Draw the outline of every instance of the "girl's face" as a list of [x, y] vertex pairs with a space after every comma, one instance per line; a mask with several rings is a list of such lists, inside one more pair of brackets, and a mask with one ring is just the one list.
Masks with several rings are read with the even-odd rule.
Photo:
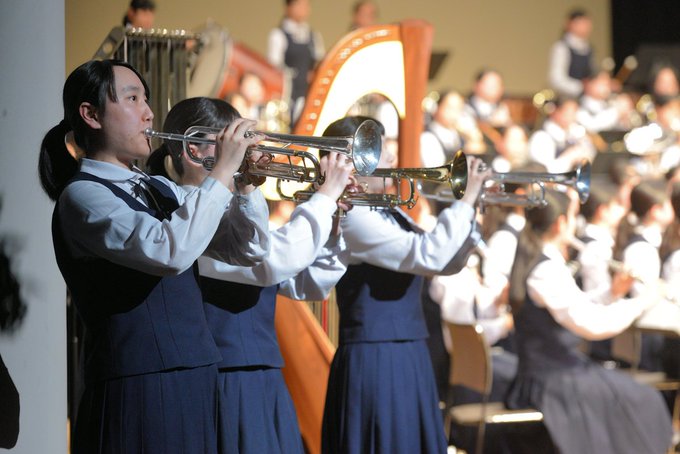
[[658, 204], [652, 207], [651, 213], [655, 222], [662, 228], [666, 228], [667, 226], [671, 224], [674, 218], [674, 212], [670, 200], [666, 200], [663, 204]]
[[107, 156], [128, 166], [133, 160], [147, 158], [151, 150], [150, 140], [144, 134], [145, 129], [152, 127], [153, 114], [147, 102], [143, 84], [136, 74], [128, 68], [121, 66], [114, 66], [115, 88], [117, 103], [107, 99], [105, 114], [98, 119], [105, 137], [104, 150]]

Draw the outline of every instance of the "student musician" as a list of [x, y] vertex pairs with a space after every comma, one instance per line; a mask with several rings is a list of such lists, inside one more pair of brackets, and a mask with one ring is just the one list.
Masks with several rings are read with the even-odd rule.
[[[220, 448], [223, 453], [304, 453], [295, 410], [280, 370], [283, 360], [279, 350], [274, 324], [277, 293], [296, 299], [322, 300], [347, 269], [336, 257], [343, 244], [341, 238], [331, 234], [332, 216], [336, 209], [336, 201], [345, 189], [352, 166], [342, 157], [333, 153], [321, 161], [327, 178], [309, 201], [300, 205], [293, 211], [290, 222], [271, 233], [271, 251], [261, 264], [251, 267], [234, 266], [205, 256], [198, 260], [201, 287], [209, 326], [222, 356], [219, 366], [220, 406]], [[224, 101], [208, 98], [191, 98], [179, 102], [169, 112], [164, 125], [165, 132], [182, 134], [189, 126], [196, 125], [220, 128], [240, 117], [234, 108]], [[154, 152], [151, 164], [156, 172], [173, 174], [187, 190], [202, 180], [208, 172], [202, 166], [188, 159], [180, 141], [166, 141], [163, 146]], [[213, 156], [214, 145], [188, 144], [196, 155]]]
[[[218, 396], [216, 363], [221, 359], [207, 323], [192, 265], [202, 252], [222, 260], [256, 264], [268, 251], [267, 209], [262, 193], [243, 186], [237, 207], [225, 217], [225, 208], [236, 199], [228, 187], [244, 159], [246, 149], [260, 139], [243, 135], [253, 123], [243, 120], [234, 121], [217, 135], [215, 169], [196, 187], [188, 192], [164, 178], [149, 177], [132, 164], [149, 156], [151, 149], [144, 130], [152, 126], [153, 114], [148, 105], [148, 87], [139, 74], [127, 63], [106, 60], [87, 62], [73, 71], [65, 82], [63, 96], [65, 119], [47, 133], [42, 143], [39, 167], [43, 188], [56, 203], [53, 221], [53, 240], [58, 264], [86, 329], [83, 347], [85, 389], [78, 412], [73, 443], [73, 453], [155, 452], [172, 453], [200, 452], [217, 453], [217, 424]], [[85, 155], [79, 162], [66, 151], [65, 137], [69, 132]], [[216, 233], [222, 237], [219, 245], [211, 242]], [[252, 217], [244, 223], [244, 214]]]
[[[340, 340], [330, 371], [322, 431], [322, 452], [327, 453], [441, 453], [446, 451], [446, 443], [431, 362], [425, 340], [428, 335], [423, 316], [420, 297], [423, 276], [456, 272], [451, 261], [469, 237], [474, 217], [474, 205], [487, 172], [481, 174], [478, 169], [479, 160], [472, 158], [469, 162], [468, 185], [464, 197], [443, 210], [433, 231], [424, 234], [401, 209], [375, 211], [367, 207], [355, 206], [341, 223], [349, 251], [349, 269], [336, 287], [340, 316]], [[330, 124], [323, 135], [329, 136], [352, 135], [365, 118], [347, 117]], [[375, 177], [357, 178], [367, 186], [367, 192], [383, 192], [383, 180]], [[396, 156], [383, 152], [379, 166], [396, 166]]]
[[529, 440], [532, 449], [522, 452], [580, 452], [613, 454], [627, 452], [664, 453], [670, 444], [672, 432], [669, 412], [660, 394], [652, 388], [638, 383], [625, 373], [606, 369], [589, 359], [578, 349], [582, 338], [591, 340], [609, 337], [623, 330], [635, 320], [649, 304], [650, 298], [622, 299], [633, 279], [628, 276], [617, 275], [609, 293], [597, 301], [579, 289], [565, 260], [565, 250], [574, 234], [578, 198], [548, 188], [545, 195], [547, 206], [526, 209], [527, 224], [522, 233], [511, 277], [510, 296], [513, 311], [519, 363], [517, 376], [505, 402], [511, 408], [534, 407], [541, 411], [550, 440], [543, 437]]
[[[671, 197], [671, 202], [674, 213], [674, 219], [672, 223], [666, 230], [661, 249], [661, 256], [663, 261], [662, 272], [662, 278], [668, 287], [667, 293], [669, 298], [677, 305], [680, 300], [680, 183], [676, 182], [672, 184]], [[662, 352], [662, 357], [663, 369], [669, 377], [676, 378], [680, 378], [680, 339], [671, 337], [665, 337]]]
[[[621, 260], [632, 275], [636, 276], [636, 280], [631, 289], [631, 296], [636, 297], [644, 293], [648, 287], [655, 287], [654, 283], [658, 283], [661, 275], [661, 262], [659, 251], [662, 241], [663, 233], [673, 219], [673, 212], [667, 192], [666, 183], [660, 180], [648, 180], [640, 183], [634, 187], [630, 195], [631, 211], [622, 221], [616, 239], [617, 245], [615, 256]], [[651, 371], [662, 371], [661, 354], [663, 336], [656, 334], [643, 334], [639, 368]]]

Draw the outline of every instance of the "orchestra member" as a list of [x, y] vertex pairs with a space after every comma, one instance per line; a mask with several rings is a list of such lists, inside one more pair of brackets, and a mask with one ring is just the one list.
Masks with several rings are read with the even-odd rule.
[[354, 5], [352, 9], [352, 20], [350, 28], [350, 31], [355, 30], [359, 28], [371, 26], [377, 24], [378, 10], [377, 5], [372, 0], [358, 0]]
[[[447, 451], [432, 364], [425, 341], [428, 335], [422, 311], [421, 292], [423, 276], [452, 273], [460, 269], [460, 264], [453, 261], [462, 247], [471, 248], [474, 243], [469, 241], [474, 217], [474, 204], [488, 172], [480, 173], [478, 168], [479, 160], [472, 158], [469, 162], [468, 185], [463, 198], [443, 210], [433, 231], [423, 233], [404, 212], [398, 209], [375, 211], [363, 206], [355, 206], [341, 223], [348, 250], [349, 269], [335, 288], [340, 312], [340, 334], [339, 345], [331, 365], [322, 430], [322, 452], [327, 453], [438, 453]], [[365, 118], [347, 117], [330, 124], [324, 132], [326, 136], [352, 136]], [[382, 178], [357, 177], [369, 193], [383, 191]], [[396, 166], [396, 156], [383, 151], [379, 166]]]
[[267, 58], [270, 63], [291, 73], [292, 81], [291, 97], [289, 101], [291, 116], [291, 124], [294, 124], [302, 109], [315, 66], [323, 57], [325, 53], [322, 36], [311, 28], [308, 22], [311, 11], [310, 0], [285, 0], [285, 15], [279, 26], [271, 30], [268, 40]]
[[476, 76], [472, 94], [466, 102], [466, 111], [471, 115], [479, 122], [486, 124], [494, 128], [503, 128], [509, 126], [511, 122], [510, 112], [507, 104], [503, 101], [504, 89], [504, 85], [502, 77], [499, 72], [491, 69], [483, 69]]
[[548, 67], [548, 78], [549, 86], [560, 96], [576, 98], [583, 93], [583, 80], [590, 77], [593, 73], [595, 67], [592, 47], [589, 40], [592, 30], [592, 20], [585, 10], [577, 9], [569, 13], [563, 35], [560, 40], [554, 43], [550, 51]]
[[622, 299], [632, 281], [631, 276], [617, 275], [609, 293], [597, 301], [579, 289], [565, 260], [565, 251], [574, 233], [579, 198], [548, 188], [545, 195], [546, 205], [526, 209], [527, 224], [522, 233], [511, 277], [510, 296], [513, 311], [519, 363], [517, 377], [506, 399], [509, 408], [534, 407], [541, 411], [550, 440], [535, 438], [526, 441], [531, 447], [527, 452], [592, 452], [613, 454], [627, 452], [664, 453], [670, 444], [672, 432], [669, 412], [660, 394], [652, 388], [638, 383], [630, 376], [615, 370], [609, 370], [590, 360], [580, 349], [581, 338], [592, 340], [610, 337], [624, 330], [650, 305], [650, 298]]
[[590, 78], [584, 79], [584, 93], [579, 102], [579, 108], [575, 119], [591, 133], [598, 133], [602, 131], [617, 130], [626, 130], [631, 128], [629, 119], [634, 107], [630, 98], [625, 95], [617, 95], [615, 102], [612, 92], [611, 75], [606, 71], [600, 71]]
[[131, 0], [129, 7], [123, 19], [123, 26], [125, 27], [149, 29], [153, 28], [155, 17], [155, 12], [156, 6], [154, 0]]
[[554, 108], [540, 129], [534, 132], [529, 139], [529, 154], [531, 160], [545, 166], [549, 173], [562, 173], [573, 169], [584, 159], [592, 161], [595, 155], [596, 151], [584, 128], [576, 122], [576, 113], [579, 105], [576, 100], [567, 98], [558, 98], [554, 103]]
[[[255, 264], [267, 254], [269, 246], [266, 204], [258, 191], [234, 197], [228, 187], [244, 159], [246, 149], [260, 138], [243, 136], [253, 123], [237, 119], [217, 135], [215, 169], [190, 192], [164, 178], [147, 176], [132, 164], [148, 157], [151, 150], [145, 130], [151, 127], [154, 116], [148, 104], [149, 89], [139, 74], [127, 63], [105, 60], [87, 62], [70, 73], [63, 90], [64, 119], [47, 133], [41, 145], [39, 168], [43, 188], [56, 203], [53, 221], [53, 239], [57, 261], [86, 330], [83, 343], [84, 391], [79, 408], [73, 443], [73, 453], [153, 452], [176, 453], [196, 452], [217, 453], [218, 382], [216, 364], [221, 358], [207, 324], [193, 265], [201, 253], [230, 262]], [[86, 153], [79, 163], [65, 148], [66, 133], [72, 133], [76, 144]], [[237, 207], [225, 217], [225, 208], [238, 199]], [[211, 242], [215, 234], [222, 236], [219, 245]]]
[[[347, 269], [335, 256], [344, 247], [341, 238], [331, 234], [332, 216], [336, 209], [336, 201], [345, 189], [352, 166], [342, 155], [333, 153], [321, 161], [326, 179], [309, 201], [299, 205], [293, 212], [290, 221], [280, 228], [271, 232], [271, 250], [262, 263], [252, 267], [234, 266], [206, 256], [199, 258], [198, 267], [208, 323], [223, 360], [218, 363], [220, 393], [220, 452], [259, 453], [304, 453], [294, 406], [281, 373], [283, 362], [276, 336], [274, 321], [277, 293], [296, 299], [322, 300]], [[181, 101], [172, 108], [165, 120], [164, 132], [181, 133], [193, 125], [221, 128], [240, 116], [227, 102], [208, 98], [192, 98]], [[179, 177], [178, 182], [188, 189], [205, 178], [208, 173], [201, 164], [191, 161], [179, 141], [167, 141], [155, 152], [151, 163], [157, 172], [174, 174]], [[188, 144], [196, 155], [213, 156], [214, 145]]]

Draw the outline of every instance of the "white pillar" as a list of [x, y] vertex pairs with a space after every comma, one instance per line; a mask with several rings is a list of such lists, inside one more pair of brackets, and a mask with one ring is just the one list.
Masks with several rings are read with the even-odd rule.
[[65, 286], [55, 262], [50, 230], [53, 205], [39, 186], [37, 167], [40, 143], [45, 132], [63, 117], [61, 94], [65, 77], [65, 9], [63, 0], [0, 0], [0, 196], [3, 202], [0, 217], [0, 237], [18, 239], [18, 251], [12, 254], [14, 274], [18, 278], [27, 308], [26, 317], [16, 332], [10, 335], [0, 333], [0, 352], [20, 395], [20, 431], [17, 444], [11, 453], [66, 453], [66, 347]]

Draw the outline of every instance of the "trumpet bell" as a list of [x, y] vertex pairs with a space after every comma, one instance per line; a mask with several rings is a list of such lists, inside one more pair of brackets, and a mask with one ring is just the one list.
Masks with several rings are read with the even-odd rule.
[[354, 135], [352, 143], [352, 149], [353, 161], [356, 172], [360, 175], [367, 176], [373, 173], [378, 165], [382, 149], [382, 140], [379, 128], [376, 122], [372, 120], [365, 120], [357, 129]]
[[459, 200], [464, 196], [467, 185], [467, 179], [468, 175], [467, 170], [467, 162], [466, 157], [462, 150], [456, 151], [456, 153], [452, 161], [447, 164], [449, 168], [449, 182], [454, 197]]
[[589, 161], [583, 160], [579, 166], [574, 170], [574, 182], [573, 186], [578, 193], [581, 205], [588, 200], [590, 191], [591, 171], [591, 165]]

